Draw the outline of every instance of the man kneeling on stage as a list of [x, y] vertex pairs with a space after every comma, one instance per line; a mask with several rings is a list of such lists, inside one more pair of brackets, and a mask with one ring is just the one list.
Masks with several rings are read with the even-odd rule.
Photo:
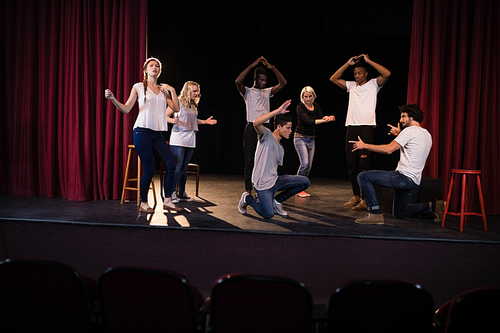
[[[282, 138], [288, 139], [292, 132], [292, 122], [289, 115], [284, 115], [290, 111], [286, 108], [291, 104], [289, 99], [277, 109], [271, 112], [262, 115], [254, 120], [253, 124], [258, 136], [258, 142], [255, 155], [255, 160], [252, 175], [252, 182], [258, 197], [258, 201], [246, 191], [242, 194], [238, 207], [239, 213], [246, 214], [246, 208], [249, 204], [258, 214], [264, 218], [270, 218], [274, 216], [274, 212], [282, 216], [288, 216], [287, 212], [282, 209], [282, 202], [309, 187], [310, 183], [307, 177], [296, 175], [284, 175], [278, 176], [278, 165], [283, 165], [284, 149], [280, 142]], [[264, 126], [267, 121], [274, 117], [274, 133]], [[281, 192], [275, 196], [276, 191], [281, 191]]]
[[425, 115], [418, 105], [414, 104], [400, 106], [401, 117], [398, 127], [391, 126], [390, 134], [397, 136], [391, 143], [382, 145], [366, 144], [358, 137], [359, 141], [348, 141], [354, 144], [353, 151], [360, 149], [366, 149], [373, 152], [385, 154], [390, 154], [399, 149], [400, 153], [400, 160], [395, 171], [374, 170], [362, 172], [358, 175], [358, 182], [368, 207], [369, 213], [363, 218], [354, 220], [360, 224], [384, 224], [384, 218], [381, 213], [374, 187], [375, 185], [394, 189], [395, 193], [393, 208], [393, 216], [399, 219], [420, 213], [434, 212], [437, 217], [435, 221], [441, 220], [444, 213], [445, 202], [441, 200], [425, 203], [409, 204], [412, 192], [419, 187], [423, 170], [432, 145], [432, 138], [429, 132], [420, 126]]

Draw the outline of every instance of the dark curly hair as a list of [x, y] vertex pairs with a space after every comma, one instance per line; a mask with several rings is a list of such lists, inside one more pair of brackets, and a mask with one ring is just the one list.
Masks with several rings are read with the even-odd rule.
[[289, 114], [279, 114], [274, 117], [274, 128], [276, 129], [278, 125], [281, 125], [282, 127], [287, 124], [287, 123], [292, 122], [291, 118]]
[[422, 122], [424, 118], [424, 113], [419, 106], [420, 105], [414, 104], [408, 104], [399, 107], [401, 113], [407, 113], [408, 117], [412, 118], [419, 123], [423, 123]]

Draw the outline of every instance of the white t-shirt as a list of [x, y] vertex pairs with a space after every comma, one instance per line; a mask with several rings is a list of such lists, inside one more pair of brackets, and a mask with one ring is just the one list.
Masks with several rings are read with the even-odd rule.
[[144, 86], [142, 82], [134, 84], [134, 87], [138, 94], [139, 113], [133, 127], [134, 129], [138, 127], [146, 128], [157, 131], [168, 131], [168, 126], [166, 112], [167, 105], [165, 96], [163, 92], [160, 92], [157, 96], [148, 86], [146, 96], [146, 101], [144, 101]]
[[383, 87], [379, 87], [375, 78], [360, 86], [354, 81], [346, 81], [347, 92], [349, 92], [349, 103], [345, 126], [358, 126], [365, 125], [376, 126], [376, 117], [375, 112], [377, 100], [377, 93]]
[[267, 127], [264, 135], [258, 139], [258, 141], [254, 161], [255, 159], [252, 175], [252, 181], [253, 185], [256, 190], [267, 190], [274, 186], [278, 177], [278, 165], [283, 165], [284, 149], [278, 142], [270, 130]]
[[399, 172], [413, 180], [415, 184], [419, 185], [421, 181], [421, 175], [431, 148], [432, 146], [432, 137], [427, 130], [419, 126], [411, 126], [403, 129], [395, 139], [396, 142], [401, 146], [400, 151], [400, 160], [396, 169]]
[[251, 88], [245, 87], [245, 94], [241, 96], [243, 97], [246, 105], [247, 118], [247, 122], [253, 122], [257, 118], [262, 115], [270, 112], [270, 98], [272, 97], [271, 92], [272, 88], [258, 89], [253, 87]]
[[179, 117], [178, 123], [173, 126], [172, 131], [170, 137], [170, 145], [194, 148], [196, 147], [196, 131], [198, 131], [198, 127], [196, 111], [190, 108], [186, 108], [182, 103], [178, 103], [180, 104], [180, 108], [179, 112], [174, 115]]

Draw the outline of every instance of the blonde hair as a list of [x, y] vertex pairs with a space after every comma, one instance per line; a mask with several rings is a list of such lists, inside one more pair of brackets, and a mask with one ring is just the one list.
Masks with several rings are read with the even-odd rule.
[[[192, 81], [187, 81], [184, 85], [178, 97], [179, 101], [185, 106], [183, 107], [194, 109], [197, 115], [198, 115], [198, 109], [197, 109], [201, 94], [200, 90], [200, 86], [201, 85], [196, 82]], [[192, 87], [197, 85], [198, 89], [198, 96], [193, 100], [191, 97]]]
[[301, 102], [305, 104], [304, 101], [303, 97], [306, 92], [310, 92], [312, 94], [313, 98], [312, 102], [314, 102], [317, 96], [313, 88], [309, 86], [306, 86], [301, 90], [300, 97]]
[[146, 72], [147, 66], [149, 62], [154, 61], [158, 62], [159, 66], [160, 66], [160, 70], [158, 74], [158, 78], [160, 76], [162, 68], [162, 64], [161, 63], [157, 58], [151, 57], [147, 59], [146, 60], [143, 65], [143, 77], [144, 95], [144, 101], [146, 101], [147, 87], [148, 80], [148, 76]]

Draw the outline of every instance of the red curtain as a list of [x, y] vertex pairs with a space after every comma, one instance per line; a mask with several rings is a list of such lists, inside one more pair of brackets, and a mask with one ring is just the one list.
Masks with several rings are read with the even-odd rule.
[[[408, 90], [408, 103], [419, 103], [427, 114], [423, 126], [429, 130], [433, 137], [434, 143], [425, 171], [425, 176], [443, 178], [443, 195], [447, 194], [452, 168], [467, 169], [478, 169], [482, 171], [481, 179], [487, 214], [500, 214], [500, 206], [498, 202], [500, 195], [500, 177], [498, 172], [500, 165], [499, 97], [500, 93], [499, 77], [500, 45], [500, 3], [496, 0], [414, 0], [413, 24], [411, 42], [410, 66]], [[477, 190], [473, 189], [469, 194], [469, 201], [475, 203], [473, 209], [477, 209]], [[454, 192], [453, 200], [457, 202], [458, 192]]]
[[2, 53], [2, 109], [0, 167], [0, 193], [27, 196], [63, 197], [72, 200], [106, 199], [119, 198], [126, 157], [126, 145], [132, 141], [131, 128], [137, 114], [137, 109], [127, 116], [122, 116], [104, 97], [104, 90], [109, 87], [121, 101], [128, 96], [133, 83], [142, 80], [142, 64], [146, 55], [147, 1], [141, 0], [8, 0], [2, 5], [2, 43], [5, 47]]

